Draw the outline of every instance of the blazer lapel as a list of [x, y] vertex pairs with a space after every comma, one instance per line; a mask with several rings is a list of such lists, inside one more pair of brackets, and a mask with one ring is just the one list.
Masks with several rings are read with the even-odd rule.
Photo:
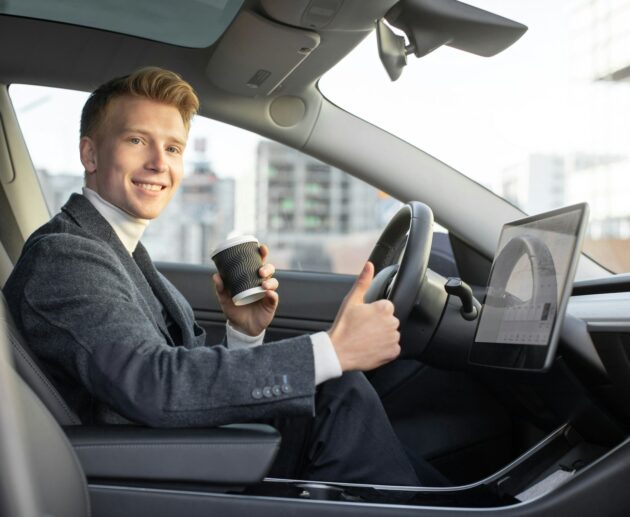
[[154, 291], [156, 295], [164, 306], [165, 309], [179, 328], [180, 334], [183, 338], [183, 330], [185, 326], [185, 317], [179, 305], [175, 300], [172, 293], [163, 280], [152, 261], [145, 247], [139, 242], [133, 254], [136, 262]]
[[[87, 230], [95, 237], [107, 242], [114, 251], [136, 287], [142, 296], [141, 308], [167, 339], [171, 346], [175, 345], [162, 315], [160, 305], [156, 299], [157, 295], [164, 304], [164, 300], [161, 295], [153, 294], [160, 292], [153, 284], [154, 284], [140, 267], [136, 260], [129, 253], [120, 240], [111, 226], [83, 195], [73, 194], [62, 210], [68, 214], [79, 226]], [[152, 265], [146, 250], [142, 246], [147, 261]], [[165, 308], [173, 315], [166, 303]]]

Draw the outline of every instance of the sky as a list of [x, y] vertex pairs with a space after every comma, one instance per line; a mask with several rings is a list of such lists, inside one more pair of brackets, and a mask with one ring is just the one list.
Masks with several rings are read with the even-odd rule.
[[[399, 80], [391, 84], [378, 60], [375, 37], [371, 37], [371, 45], [360, 48], [320, 83], [320, 89], [334, 101], [462, 171], [486, 183], [491, 181], [489, 174], [501, 168], [500, 164], [516, 159], [520, 151], [533, 149], [554, 151], [557, 143], [548, 133], [555, 131], [548, 119], [543, 126], [534, 113], [562, 109], [568, 52], [562, 35], [566, 30], [549, 30], [550, 20], [565, 20], [566, 1], [545, 2], [530, 0], [519, 2], [505, 1], [475, 1], [478, 6], [528, 25], [529, 31], [509, 49], [491, 58], [485, 58], [448, 47], [442, 47], [420, 59], [410, 56]], [[345, 81], [369, 86], [350, 92], [335, 86]]]
[[[579, 150], [594, 152], [619, 152], [625, 149], [629, 127], [625, 115], [630, 107], [627, 86], [614, 85], [614, 95], [599, 95], [598, 90], [611, 91], [611, 84], [598, 85], [589, 80], [574, 80], [571, 67], [570, 15], [577, 0], [476, 0], [469, 3], [526, 24], [530, 27], [526, 34], [510, 48], [495, 57], [484, 58], [444, 46], [420, 60], [411, 55], [400, 79], [391, 83], [378, 58], [375, 36], [370, 36], [338, 65], [321, 79], [319, 86], [324, 95], [338, 105], [399, 136], [491, 188], [500, 178], [501, 170], [533, 152], [565, 154]], [[52, 172], [82, 173], [78, 155], [78, 123], [81, 107], [87, 97], [85, 93], [12, 85], [10, 91], [35, 164]], [[254, 152], [259, 136], [224, 124], [197, 117], [192, 126], [191, 138], [206, 137], [212, 165], [219, 175], [237, 177], [254, 167]], [[189, 149], [187, 159], [194, 157]]]
[[[375, 35], [369, 45], [362, 45], [320, 81], [320, 90], [337, 104], [404, 139], [486, 185], [495, 184], [502, 169], [531, 153], [569, 154], [574, 152], [625, 153], [627, 143], [630, 97], [627, 84], [595, 83], [591, 77], [580, 77], [577, 64], [592, 57], [576, 52], [575, 32], [571, 32], [572, 14], [580, 0], [479, 0], [466, 2], [528, 25], [529, 29], [515, 44], [494, 57], [486, 58], [443, 46], [420, 60], [411, 55], [400, 79], [392, 84], [377, 60]], [[340, 88], [340, 84], [363, 85], [359, 88]]]

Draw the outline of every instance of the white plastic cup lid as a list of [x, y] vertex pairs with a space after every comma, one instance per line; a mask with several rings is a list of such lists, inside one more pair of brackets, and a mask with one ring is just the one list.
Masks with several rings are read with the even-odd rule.
[[252, 235], [246, 235], [242, 236], [239, 236], [228, 239], [219, 244], [211, 253], [212, 258], [221, 252], [231, 247], [249, 242], [256, 242], [258, 245], [259, 243], [258, 239]]

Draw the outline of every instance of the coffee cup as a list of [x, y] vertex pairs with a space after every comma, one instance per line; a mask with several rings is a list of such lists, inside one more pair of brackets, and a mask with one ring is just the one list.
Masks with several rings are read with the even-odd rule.
[[233, 303], [238, 306], [250, 304], [264, 297], [266, 291], [262, 286], [263, 279], [259, 275], [258, 271], [263, 264], [259, 249], [259, 243], [256, 237], [249, 235], [245, 235], [229, 239], [219, 244], [212, 252], [211, 256], [223, 281], [224, 286], [231, 294]]

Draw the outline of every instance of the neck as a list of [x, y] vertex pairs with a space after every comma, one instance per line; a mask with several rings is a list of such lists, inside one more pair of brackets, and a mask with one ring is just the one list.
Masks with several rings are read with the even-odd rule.
[[134, 251], [148, 224], [149, 220], [134, 217], [109, 202], [103, 198], [95, 191], [87, 187], [83, 187], [83, 194], [92, 204], [99, 213], [109, 223], [124, 246], [131, 255]]

